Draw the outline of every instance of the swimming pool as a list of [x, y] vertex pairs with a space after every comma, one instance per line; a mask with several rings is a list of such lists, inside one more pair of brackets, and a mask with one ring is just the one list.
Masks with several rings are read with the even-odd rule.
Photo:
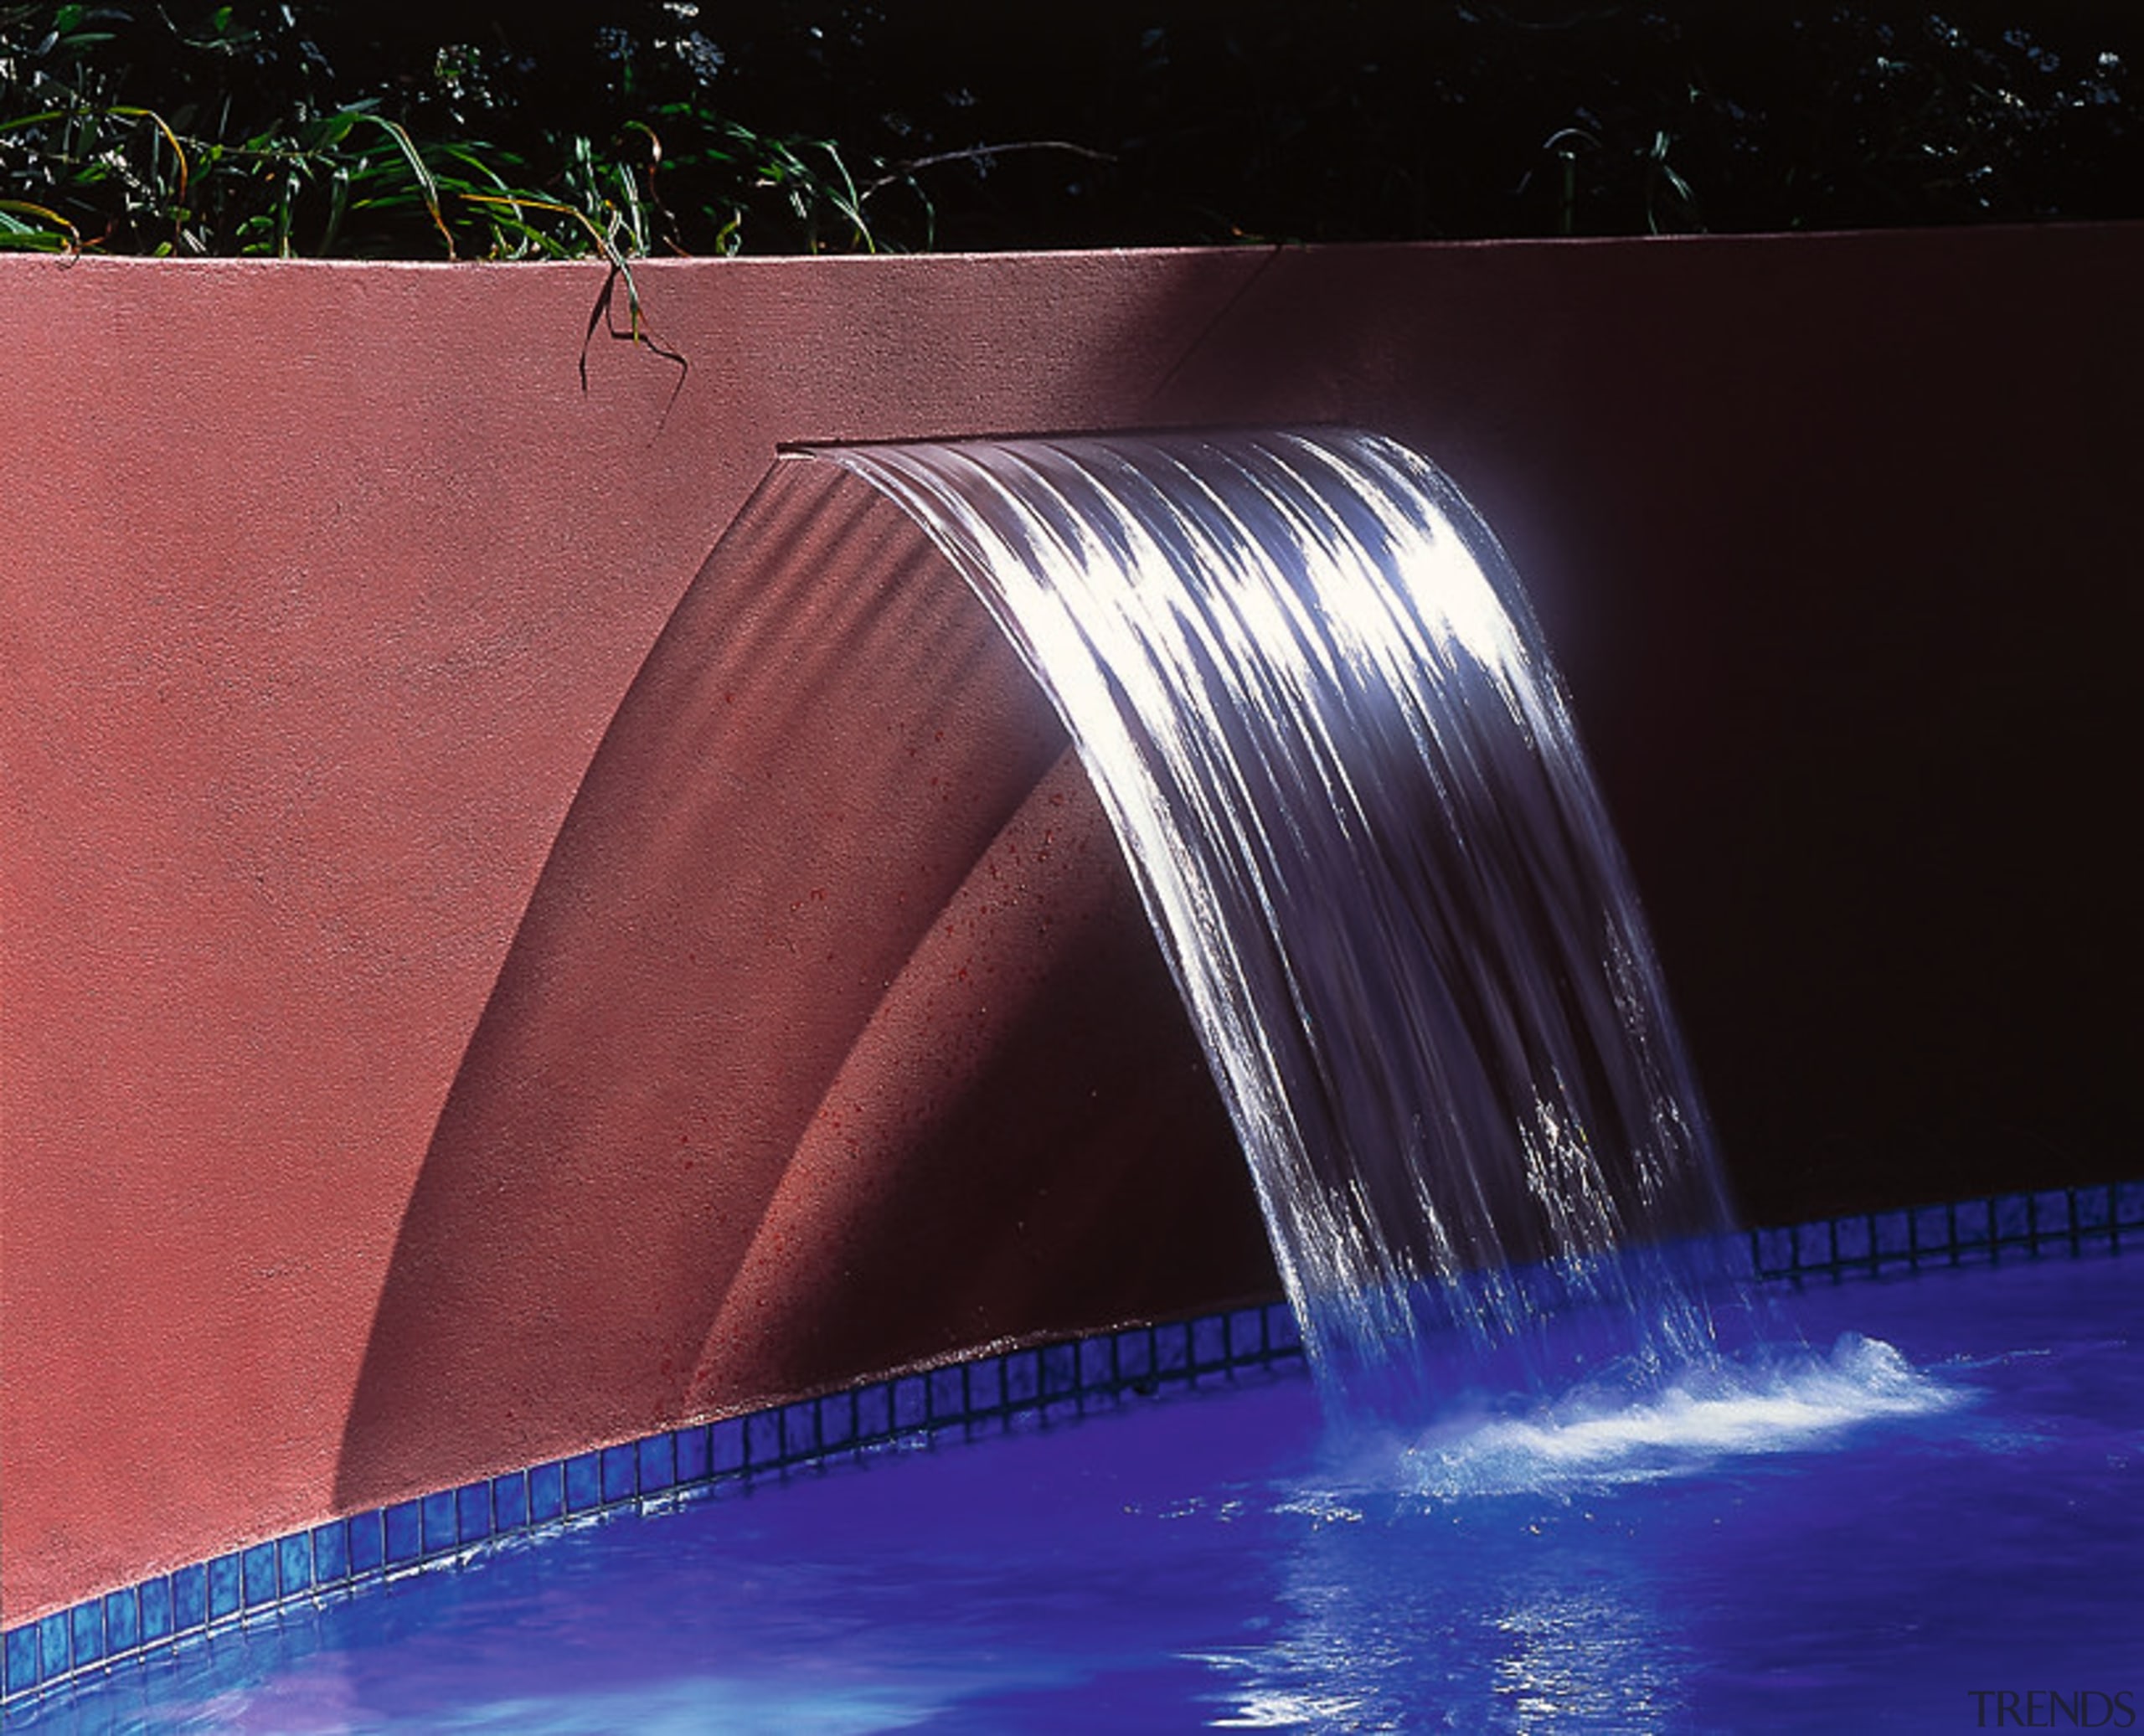
[[1585, 1730], [1917, 1729], [2132, 1726], [2144, 1687], [2144, 1267], [2097, 1242], [2074, 1258], [2022, 1252], [1892, 1279], [1770, 1287], [1780, 1332], [1768, 1357], [1626, 1392], [1607, 1380], [1551, 1395], [1461, 1394], [1425, 1427], [1335, 1435], [1300, 1363], [1281, 1358], [1053, 1406], [1010, 1404], [992, 1419], [915, 1431], [807, 1466], [704, 1484], [224, 1628], [19, 1708], [8, 1723], [26, 1730], [987, 1731], [1198, 1728]]

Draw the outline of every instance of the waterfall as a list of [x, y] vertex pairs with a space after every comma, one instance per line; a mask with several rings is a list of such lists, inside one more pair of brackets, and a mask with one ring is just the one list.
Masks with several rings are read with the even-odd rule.
[[1410, 450], [1369, 433], [1322, 429], [854, 446], [822, 451], [910, 512], [975, 588], [1059, 711], [1112, 823], [1244, 1147], [1279, 1265], [1319, 1371], [1340, 1389], [1420, 1383], [1439, 1335], [1482, 1347], [1521, 1343], [1551, 1314], [1589, 1313], [1646, 1348], [1694, 1352], [1710, 1330], [1703, 1301], [1671, 1271], [1672, 1251], [1728, 1223], [1708, 1127], [1632, 885], [1541, 635], [1502, 549], [1446, 476]]

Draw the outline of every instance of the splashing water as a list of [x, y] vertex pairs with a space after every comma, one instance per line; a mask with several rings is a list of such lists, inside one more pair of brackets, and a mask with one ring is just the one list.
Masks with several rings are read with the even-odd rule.
[[1712, 1343], [1714, 1326], [1699, 1290], [1672, 1270], [1729, 1223], [1705, 1120], [1629, 878], [1539, 633], [1496, 540], [1438, 471], [1403, 446], [1363, 432], [1321, 431], [1141, 435], [833, 449], [822, 455], [864, 477], [915, 516], [982, 595], [1062, 715], [1115, 828], [1247, 1155], [1278, 1262], [1327, 1386], [1411, 1404], [1435, 1384], [1430, 1342], [1449, 1326], [1477, 1349], [1528, 1344], [1551, 1313], [1588, 1316], [1605, 1336], [1589, 1352], [1680, 1364]]
[[1372, 1486], [1440, 1501], [1529, 1492], [1549, 1494], [1692, 1475], [1722, 1460], [1822, 1447], [1864, 1422], [1935, 1415], [1965, 1401], [1965, 1390], [1924, 1377], [1888, 1343], [1847, 1332], [1827, 1357], [1804, 1351], [1750, 1365], [1717, 1357], [1686, 1364], [1656, 1386], [1638, 1390], [1612, 1381], [1592, 1381], [1513, 1414], [1472, 1419], [1455, 1416], [1396, 1446], [1391, 1463], [1365, 1468]]

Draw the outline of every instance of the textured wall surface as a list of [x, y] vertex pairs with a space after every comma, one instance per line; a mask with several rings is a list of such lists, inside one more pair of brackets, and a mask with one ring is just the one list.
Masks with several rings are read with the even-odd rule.
[[2135, 748], [2133, 489], [2144, 354], [2132, 309], [2144, 230], [2121, 227], [1785, 239], [1027, 257], [651, 263], [638, 273], [652, 327], [691, 368], [599, 337], [582, 392], [575, 363], [601, 270], [0, 260], [0, 399], [11, 536], [0, 569], [0, 1609], [6, 1620], [383, 1496], [900, 1359], [1209, 1301], [1270, 1284], [1209, 1098], [1057, 726], [949, 580], [886, 520], [827, 550], [780, 443], [1180, 423], [1350, 420], [1406, 440], [1447, 467], [1500, 533], [1534, 594], [1626, 837], [1746, 1208], [1768, 1218], [2128, 1169], [2136, 935], [2121, 827]]

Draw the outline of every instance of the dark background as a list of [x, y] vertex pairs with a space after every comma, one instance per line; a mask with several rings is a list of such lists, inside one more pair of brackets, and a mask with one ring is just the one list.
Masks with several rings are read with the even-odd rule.
[[[2144, 8], [2068, 0], [1801, 7], [1766, 0], [1518, 0], [1425, 5], [1391, 0], [1255, 0], [1037, 8], [982, 1], [638, 0], [572, 13], [449, 1], [427, 7], [245, 3], [0, 8], [8, 111], [75, 101], [151, 109], [194, 146], [191, 213], [207, 251], [260, 246], [202, 219], [204, 204], [246, 195], [201, 170], [209, 147], [292, 147], [321, 116], [357, 104], [398, 121], [420, 145], [461, 144], [513, 185], [598, 209], [590, 164], [635, 176], [646, 251], [962, 249], [1800, 229], [2144, 216], [2144, 135], [2138, 124]], [[167, 230], [84, 167], [42, 183], [13, 135], [0, 137], [0, 193], [64, 209], [85, 236], [117, 250], [155, 250]], [[440, 238], [420, 211], [379, 209], [335, 227], [334, 251], [435, 255]], [[312, 211], [281, 237], [292, 251], [318, 250], [328, 228]], [[306, 198], [326, 198], [307, 163]], [[275, 193], [264, 158], [257, 196]]]

